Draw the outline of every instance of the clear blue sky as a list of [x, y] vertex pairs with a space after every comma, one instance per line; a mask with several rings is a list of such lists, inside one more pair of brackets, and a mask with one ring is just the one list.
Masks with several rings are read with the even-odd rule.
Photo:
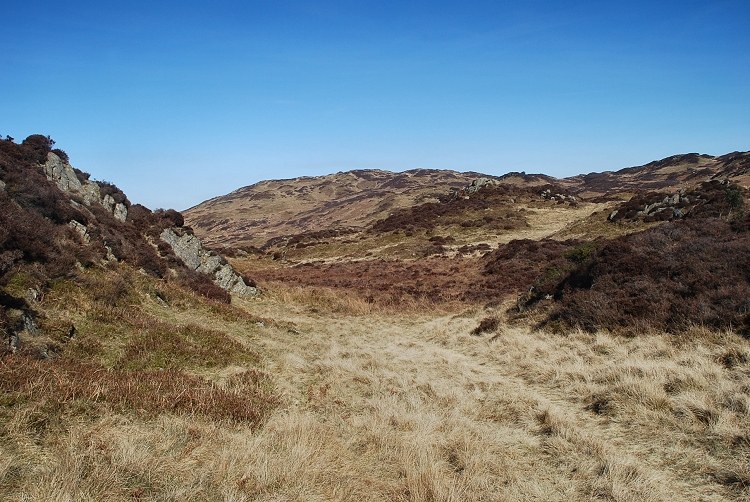
[[20, 139], [37, 132], [51, 135], [69, 154], [74, 165], [123, 188], [134, 203], [184, 209], [206, 199], [264, 179], [314, 175], [359, 168], [401, 170], [422, 167], [480, 171], [497, 175], [517, 169], [560, 176], [627, 167], [685, 151], [717, 154], [750, 149], [750, 3], [746, 1], [543, 2], [529, 1], [318, 1], [42, 2], [30, 0], [4, 3], [1, 16], [0, 133]]

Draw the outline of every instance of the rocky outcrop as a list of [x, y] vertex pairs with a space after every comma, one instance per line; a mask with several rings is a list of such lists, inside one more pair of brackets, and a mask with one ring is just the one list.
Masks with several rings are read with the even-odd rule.
[[190, 269], [213, 277], [214, 283], [229, 292], [241, 296], [254, 296], [260, 293], [258, 289], [247, 285], [239, 274], [219, 255], [203, 247], [199, 238], [182, 228], [168, 228], [162, 231], [160, 238], [171, 246], [176, 256]]
[[44, 165], [44, 172], [48, 179], [52, 181], [63, 191], [67, 193], [79, 195], [87, 206], [93, 203], [99, 203], [111, 213], [115, 219], [124, 222], [127, 218], [127, 207], [125, 204], [116, 202], [114, 198], [109, 194], [102, 196], [99, 186], [96, 182], [86, 180], [82, 182], [78, 177], [71, 165], [64, 161], [54, 153], [50, 152]]
[[495, 185], [496, 181], [489, 178], [479, 178], [472, 181], [472, 183], [466, 188], [466, 192], [470, 194], [475, 192], [479, 190], [483, 187], [489, 185]]
[[458, 189], [451, 189], [450, 194], [451, 201], [460, 197], [468, 198], [472, 194], [476, 193], [481, 189], [486, 186], [493, 186], [497, 185], [497, 181], [493, 179], [489, 178], [480, 178], [472, 180], [470, 184], [462, 188]]
[[78, 233], [85, 244], [89, 244], [91, 239], [88, 230], [87, 226], [82, 224], [75, 220], [71, 220], [68, 224], [69, 228], [70, 227]]
[[696, 194], [688, 195], [685, 190], [681, 190], [677, 193], [667, 195], [653, 194], [647, 198], [639, 198], [635, 197], [630, 201], [619, 208], [612, 211], [608, 217], [608, 221], [618, 221], [622, 219], [652, 221], [663, 221], [683, 218], [695, 204], [705, 202]]
[[574, 205], [577, 201], [576, 197], [568, 194], [556, 193], [548, 188], [541, 192], [540, 195], [543, 199], [553, 201], [560, 203], [566, 202]]

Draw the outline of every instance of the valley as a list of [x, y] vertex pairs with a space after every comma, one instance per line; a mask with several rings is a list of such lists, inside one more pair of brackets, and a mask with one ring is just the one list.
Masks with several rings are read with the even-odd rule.
[[[364, 171], [257, 184], [181, 214], [132, 204], [114, 184], [92, 181], [38, 134], [19, 144], [0, 139], [0, 325], [5, 345], [0, 361], [0, 498], [7, 500], [459, 501], [594, 500], [635, 501], [748, 499], [750, 487], [750, 227], [747, 153], [719, 157], [680, 155], [635, 168], [563, 179], [515, 172], [502, 177], [422, 170], [400, 174]], [[257, 232], [251, 230], [262, 214], [273, 214]]]

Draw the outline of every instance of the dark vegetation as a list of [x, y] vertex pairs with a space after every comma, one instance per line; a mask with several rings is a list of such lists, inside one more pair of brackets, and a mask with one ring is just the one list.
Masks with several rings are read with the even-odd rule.
[[[739, 185], [726, 181], [712, 180], [701, 184], [694, 189], [677, 193], [657, 192], [644, 192], [636, 194], [629, 200], [619, 205], [612, 221], [632, 221], [641, 220], [647, 222], [672, 220], [681, 218], [734, 217], [741, 217], [744, 211], [744, 201], [748, 196], [748, 191]], [[644, 211], [650, 207], [648, 214]]]
[[479, 325], [471, 331], [471, 334], [477, 336], [486, 333], [495, 331], [499, 328], [500, 324], [500, 319], [494, 316], [490, 316], [485, 318], [481, 320]]
[[526, 217], [515, 208], [515, 202], [523, 198], [537, 199], [539, 191], [552, 185], [529, 187], [520, 187], [512, 185], [484, 186], [468, 197], [459, 197], [438, 202], [430, 202], [407, 208], [398, 210], [388, 217], [374, 223], [371, 229], [372, 233], [382, 233], [398, 231], [410, 232], [421, 231], [431, 231], [439, 227], [456, 226], [464, 228], [478, 228], [495, 231], [505, 231], [523, 227], [527, 225]]
[[0, 390], [5, 407], [19, 403], [39, 402], [41, 410], [37, 429], [42, 432], [55, 426], [63, 414], [88, 407], [91, 414], [105, 407], [123, 413], [136, 412], [150, 416], [166, 413], [190, 413], [216, 420], [225, 420], [258, 425], [276, 404], [276, 398], [268, 391], [269, 377], [254, 370], [234, 375], [229, 383], [238, 390], [223, 389], [204, 379], [175, 369], [134, 371], [112, 370], [81, 360], [43, 361], [24, 356], [5, 357], [0, 363]]
[[678, 331], [693, 323], [715, 329], [732, 329], [750, 337], [750, 223], [747, 217], [731, 222], [714, 216], [667, 223], [643, 232], [618, 238], [606, 243], [560, 280], [554, 288], [555, 305], [544, 324], [575, 326], [588, 330], [602, 328], [640, 333], [648, 329]]
[[521, 310], [552, 294], [560, 280], [590, 254], [596, 244], [579, 242], [574, 240], [558, 241], [550, 239], [535, 240], [523, 239], [511, 241], [484, 257], [482, 261], [483, 266], [481, 283], [482, 287], [468, 293], [469, 298], [488, 302], [513, 294], [523, 292], [518, 305]]
[[[85, 412], [87, 416], [95, 416], [108, 410], [150, 416], [166, 413], [184, 413], [254, 425], [258, 425], [279, 400], [267, 375], [253, 369], [233, 375], [222, 387], [194, 373], [196, 369], [222, 368], [230, 365], [257, 366], [259, 355], [223, 333], [193, 324], [182, 325], [168, 324], [147, 314], [141, 307], [145, 292], [179, 308], [197, 309], [212, 305], [197, 301], [184, 290], [135, 272], [125, 264], [110, 269], [78, 270], [72, 278], [56, 280], [39, 306], [46, 313], [40, 316], [41, 328], [46, 334], [22, 346], [16, 354], [0, 354], [0, 418], [22, 404], [33, 405], [38, 412], [40, 435], [65, 423], [66, 414]], [[82, 316], [78, 331], [69, 329], [70, 314]], [[39, 358], [39, 343], [43, 343], [46, 359]], [[61, 313], [54, 306], [69, 305], [69, 310]]]
[[[204, 275], [187, 270], [168, 245], [159, 239], [160, 232], [167, 227], [181, 227], [184, 223], [182, 215], [175, 210], [158, 210], [153, 212], [141, 205], [131, 205], [126, 196], [113, 183], [97, 182], [102, 197], [107, 196], [129, 208], [127, 221], [118, 221], [102, 204], [94, 203], [87, 205], [82, 199], [63, 192], [47, 178], [42, 167], [51, 151], [66, 161], [67, 155], [63, 150], [53, 149], [54, 141], [46, 135], [31, 135], [18, 145], [10, 138], [0, 139], [0, 252], [0, 330], [7, 332], [17, 329], [16, 322], [9, 319], [8, 309], [32, 312], [24, 296], [27, 291], [1, 289], [16, 277], [24, 277], [25, 288], [42, 292], [55, 280], [76, 275], [77, 268], [111, 264], [111, 258], [138, 268], [155, 277], [172, 278], [171, 270], [177, 271], [176, 281], [204, 296], [223, 302], [229, 302], [228, 294]], [[85, 226], [86, 236], [70, 226], [72, 221]], [[76, 176], [82, 181], [88, 180], [89, 174], [76, 170]]]
[[[541, 296], [553, 292], [556, 285], [569, 271], [576, 267], [580, 256], [591, 252], [586, 244], [575, 241], [560, 242], [552, 240], [535, 241], [518, 239], [480, 257], [463, 256], [459, 253], [456, 257], [432, 256], [410, 261], [380, 259], [337, 263], [309, 263], [292, 267], [258, 269], [254, 273], [258, 281], [291, 283], [306, 286], [325, 287], [348, 290], [378, 304], [393, 305], [408, 299], [425, 300], [436, 303], [483, 303], [494, 306], [510, 296], [528, 291], [530, 286], [535, 285], [537, 294]], [[449, 237], [437, 236], [431, 244], [451, 242]], [[486, 245], [472, 250], [484, 250], [490, 247]]]
[[[531, 315], [548, 328], [568, 329], [578, 327], [591, 331], [601, 329], [637, 334], [655, 330], [677, 332], [693, 324], [719, 330], [730, 329], [750, 337], [750, 217], [745, 210], [746, 190], [732, 183], [711, 180], [683, 193], [673, 202], [675, 194], [656, 192], [639, 194], [618, 208], [624, 218], [631, 218], [646, 205], [664, 201], [668, 196], [674, 207], [684, 210], [684, 215], [638, 233], [594, 241], [518, 240], [500, 246], [478, 258], [438, 256], [445, 246], [454, 242], [448, 233], [430, 237], [423, 259], [411, 261], [383, 260], [327, 264], [311, 263], [295, 267], [266, 269], [256, 272], [262, 280], [346, 289], [377, 303], [396, 305], [405, 299], [496, 305], [511, 297], [518, 298], [511, 310], [514, 317]], [[417, 227], [430, 228], [446, 214], [452, 203], [419, 205], [377, 223], [372, 230], [390, 231]], [[464, 199], [466, 207], [483, 207], [482, 199], [470, 200]]]

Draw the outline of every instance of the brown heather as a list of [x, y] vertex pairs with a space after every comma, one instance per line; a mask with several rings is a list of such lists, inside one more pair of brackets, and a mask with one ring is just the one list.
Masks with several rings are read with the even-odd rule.
[[[132, 231], [154, 237], [162, 226], [179, 223], [179, 213], [131, 206], [132, 222], [102, 229], [124, 257], [118, 264], [84, 263], [74, 237], [50, 218], [11, 201], [24, 228], [49, 224], [57, 239], [17, 231], [9, 221], [0, 237], [1, 302], [9, 316], [0, 316], [0, 330], [19, 320], [9, 315], [18, 308], [29, 309], [28, 289], [46, 284], [33, 307], [41, 334], [23, 334], [20, 351], [0, 357], [0, 500], [413, 501], [583, 501], [750, 500], [750, 341], [739, 334], [747, 323], [748, 221], [732, 193], [680, 223], [606, 222], [615, 200], [571, 206], [524, 200], [512, 217], [526, 224], [506, 230], [483, 218], [479, 227], [452, 224], [432, 230], [416, 227], [383, 233], [315, 230], [269, 247], [269, 257], [253, 248], [235, 252], [233, 263], [260, 280], [261, 298], [212, 301], [185, 287], [185, 277], [159, 273], [160, 267], [176, 268], [168, 250], [150, 246], [162, 259], [152, 263], [130, 241]], [[10, 153], [35, 157], [51, 147], [43, 136]], [[608, 190], [619, 180], [610, 173], [590, 178], [593, 184]], [[727, 166], [744, 167], [742, 155], [716, 159]], [[673, 170], [684, 158], [656, 162], [655, 168]], [[710, 159], [688, 156], [690, 164], [700, 167]], [[38, 257], [26, 262], [23, 254], [39, 248]], [[84, 267], [64, 268], [71, 256]], [[396, 183], [431, 173], [414, 172]], [[92, 212], [92, 229], [104, 220]], [[725, 202], [733, 207], [731, 215], [718, 207]]]

